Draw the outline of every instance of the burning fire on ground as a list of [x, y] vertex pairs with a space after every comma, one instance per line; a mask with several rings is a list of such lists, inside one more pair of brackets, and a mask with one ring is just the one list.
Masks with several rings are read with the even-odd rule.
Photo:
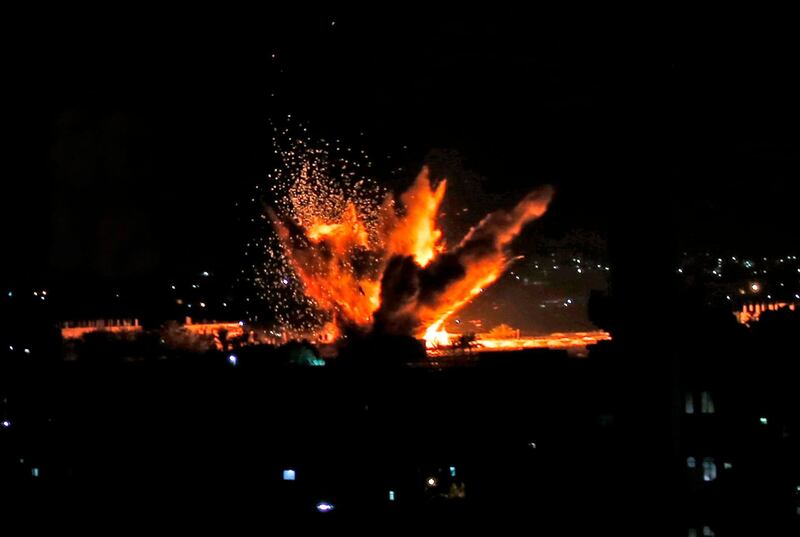
[[551, 187], [543, 187], [528, 194], [511, 209], [489, 213], [456, 245], [445, 245], [438, 220], [447, 185], [444, 179], [434, 185], [424, 167], [410, 188], [398, 198], [362, 181], [355, 182], [349, 192], [344, 189], [332, 189], [318, 168], [301, 160], [287, 192], [283, 206], [266, 209], [282, 247], [280, 254], [297, 277], [304, 294], [324, 316], [325, 339], [336, 339], [345, 331], [357, 330], [424, 338], [430, 347], [449, 343], [449, 337], [443, 327], [446, 320], [499, 278], [514, 260], [507, 248], [526, 224], [545, 214], [553, 193]]
[[[588, 346], [596, 344], [601, 341], [607, 341], [612, 338], [607, 332], [600, 330], [584, 332], [558, 332], [543, 336], [515, 337], [502, 338], [479, 337], [475, 340], [472, 348], [476, 350], [501, 351], [544, 348], [553, 349], [581, 350], [585, 351]], [[453, 349], [452, 341], [454, 337], [450, 337], [446, 340], [429, 340], [429, 355], [445, 355]]]

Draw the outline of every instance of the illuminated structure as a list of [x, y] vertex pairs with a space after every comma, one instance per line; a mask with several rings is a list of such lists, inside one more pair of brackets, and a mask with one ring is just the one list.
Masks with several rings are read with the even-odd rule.
[[[66, 321], [62, 323], [61, 332], [63, 340], [72, 340], [81, 338], [88, 333], [103, 332], [118, 334], [131, 334], [140, 333], [144, 330], [137, 318], [132, 319], [104, 319], [80, 321]], [[211, 336], [217, 339], [224, 330], [227, 337], [235, 338], [244, 336], [244, 328], [240, 322], [219, 322], [193, 323], [191, 317], [186, 317], [185, 323], [180, 327], [195, 336]], [[220, 343], [217, 347], [222, 348]]]
[[113, 333], [134, 333], [142, 331], [142, 327], [139, 323], [138, 319], [99, 319], [97, 320], [75, 321], [66, 321], [62, 323], [61, 332], [62, 338], [65, 340], [82, 338], [85, 334], [94, 332], [103, 331]]
[[748, 324], [752, 321], [758, 321], [761, 314], [766, 311], [776, 311], [783, 308], [787, 308], [792, 311], [796, 311], [798, 304], [794, 302], [767, 302], [765, 303], [751, 303], [743, 304], [741, 310], [734, 312], [737, 320], [740, 324]]

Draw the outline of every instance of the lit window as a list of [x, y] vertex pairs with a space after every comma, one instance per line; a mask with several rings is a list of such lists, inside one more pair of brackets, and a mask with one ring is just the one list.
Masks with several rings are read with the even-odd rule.
[[695, 528], [689, 528], [687, 533], [688, 537], [698, 537], [697, 529]]
[[703, 526], [702, 533], [703, 537], [713, 537], [716, 535], [715, 534], [712, 529], [708, 526]]
[[701, 413], [711, 414], [715, 413], [713, 400], [709, 392], [703, 391], [701, 394]]
[[704, 457], [703, 460], [703, 480], [707, 482], [714, 481], [717, 477], [717, 468], [713, 458], [711, 457]]
[[296, 477], [296, 473], [295, 470], [291, 469], [287, 469], [283, 471], [283, 480], [286, 481], [294, 481]]
[[693, 395], [691, 392], [687, 392], [685, 396], [685, 413], [688, 414], [693, 414], [694, 412], [694, 402]]
[[451, 477], [455, 477], [456, 475], [456, 470], [455, 466], [450, 466], [449, 469]]
[[391, 490], [389, 492], [389, 501], [395, 501], [395, 491]]
[[687, 467], [691, 469], [697, 468], [696, 467], [696, 460], [695, 458], [690, 456], [690, 457], [687, 458]]
[[39, 477], [40, 473], [40, 472], [39, 468], [35, 468], [34, 466], [31, 471], [33, 477]]

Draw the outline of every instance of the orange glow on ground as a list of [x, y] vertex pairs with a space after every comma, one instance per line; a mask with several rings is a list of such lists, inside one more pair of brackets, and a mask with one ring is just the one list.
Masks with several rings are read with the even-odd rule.
[[[611, 335], [603, 330], [583, 332], [562, 332], [554, 333], [543, 336], [535, 336], [515, 338], [478, 338], [472, 348], [474, 352], [487, 351], [510, 351], [528, 349], [584, 349], [588, 346], [603, 341], [611, 341]], [[428, 345], [428, 354], [433, 357], [445, 355], [454, 350], [452, 346], [442, 345]], [[450, 335], [453, 340], [457, 339], [458, 335]]]

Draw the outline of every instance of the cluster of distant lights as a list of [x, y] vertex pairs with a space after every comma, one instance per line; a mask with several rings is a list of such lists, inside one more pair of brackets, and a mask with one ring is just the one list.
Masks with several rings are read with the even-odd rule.
[[534, 270], [545, 273], [551, 270], [556, 271], [572, 271], [579, 275], [581, 275], [592, 272], [609, 272], [612, 268], [606, 264], [589, 261], [583, 258], [577, 257], [573, 257], [568, 260], [561, 260], [557, 259], [556, 254], [553, 252], [547, 260], [541, 259], [533, 261], [530, 264]]
[[[335, 505], [328, 501], [320, 501], [316, 503], [315, 507], [318, 512], [325, 513], [331, 512], [335, 509]], [[295, 469], [290, 468], [282, 470], [282, 480], [288, 482], [293, 482], [297, 480], [297, 473]], [[433, 489], [439, 485], [439, 479], [435, 476], [427, 476], [424, 482], [427, 488]], [[395, 489], [388, 489], [387, 498], [390, 502], [394, 502], [398, 499]], [[456, 477], [456, 466], [449, 466], [448, 470], [449, 475], [452, 479]], [[535, 450], [535, 443], [529, 443]]]
[[[702, 266], [698, 269], [719, 279], [723, 278], [725, 264], [729, 265], [733, 264], [737, 268], [749, 271], [749, 276], [758, 277], [771, 274], [767, 267], [776, 267], [785, 278], [787, 269], [791, 271], [793, 261], [796, 265], [800, 259], [795, 255], [789, 255], [777, 258], [762, 257], [759, 261], [735, 256], [714, 258], [706, 252], [705, 256], [696, 256], [700, 258], [705, 257], [714, 259], [713, 267]], [[764, 290], [764, 286], [761, 282], [751, 280], [738, 290], [739, 295], [760, 294]], [[684, 275], [688, 272], [684, 265], [676, 269], [678, 274]], [[785, 281], [777, 282], [778, 287], [785, 289], [787, 285]], [[800, 300], [800, 292], [793, 292], [794, 299]], [[768, 300], [774, 299], [771, 292], [763, 296]], [[726, 300], [732, 301], [734, 297], [730, 294], [725, 294]], [[793, 269], [800, 275], [800, 265]], [[685, 251], [683, 257], [690, 257]], [[800, 290], [800, 279], [797, 284]], [[736, 276], [742, 276], [741, 272]], [[781, 293], [788, 297], [787, 293]]]
[[[749, 259], [741, 259], [735, 256], [731, 256], [728, 258], [717, 257], [713, 268], [709, 272], [720, 279], [723, 275], [723, 268], [726, 263], [733, 264], [751, 271], [751, 275], [755, 276], [767, 274], [769, 273], [768, 269], [762, 267], [769, 266], [778, 266], [787, 264], [791, 264], [792, 261], [797, 262], [798, 256], [791, 255], [773, 259], [762, 257], [760, 262]], [[676, 272], [683, 275], [685, 271], [683, 267], [679, 267]], [[797, 266], [795, 271], [800, 274], [800, 266]], [[760, 263], [762, 268], [756, 267]], [[684, 257], [689, 257], [685, 252]], [[705, 257], [709, 257], [707, 253]]]
[[[600, 273], [604, 275], [610, 271], [610, 266], [602, 263], [591, 262], [581, 257], [573, 257], [566, 261], [556, 261], [556, 254], [551, 254], [547, 260], [540, 259], [529, 262], [528, 266], [542, 275], [546, 277], [550, 270], [565, 272], [571, 271], [579, 276], [583, 276], [592, 273]], [[508, 277], [526, 286], [532, 284], [542, 283], [541, 281], [524, 274], [525, 268], [520, 269], [518, 268], [508, 272]], [[543, 309], [552, 306], [564, 308], [568, 308], [576, 304], [571, 297], [565, 297], [560, 299], [548, 300], [539, 303], [539, 307]]]
[[[32, 296], [42, 301], [46, 300], [48, 296], [48, 291], [43, 289], [41, 290], [36, 290], [32, 291]], [[14, 298], [14, 290], [7, 290], [7, 298]]]
[[[184, 306], [188, 309], [192, 309], [195, 305], [202, 309], [208, 308], [211, 304], [208, 300], [203, 298], [195, 300], [194, 302], [189, 301], [181, 297], [174, 298], [176, 304], [180, 306]], [[187, 286], [193, 291], [198, 291], [202, 288], [200, 283], [192, 283]], [[202, 278], [207, 278], [211, 277], [211, 273], [208, 271], [203, 271], [199, 273]], [[230, 306], [226, 300], [220, 300], [219, 303], [222, 307], [227, 309]], [[173, 292], [178, 292], [178, 285], [172, 282], [169, 286]]]

